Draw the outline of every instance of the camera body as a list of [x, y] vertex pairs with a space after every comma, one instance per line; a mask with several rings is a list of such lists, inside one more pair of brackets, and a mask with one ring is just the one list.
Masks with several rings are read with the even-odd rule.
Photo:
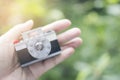
[[22, 67], [24, 67], [40, 61], [50, 58], [57, 55], [61, 53], [61, 49], [59, 44], [57, 38], [55, 31], [51, 30], [46, 32], [42, 31], [42, 29], [41, 28], [37, 28], [37, 29], [32, 30], [22, 33], [23, 40], [22, 40], [19, 42], [15, 44], [15, 48], [18, 58], [19, 61]]

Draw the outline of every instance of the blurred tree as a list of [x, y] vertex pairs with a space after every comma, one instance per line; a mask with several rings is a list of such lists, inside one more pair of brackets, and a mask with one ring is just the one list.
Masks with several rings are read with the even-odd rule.
[[81, 28], [82, 32], [82, 37], [84, 42], [81, 48], [76, 49], [76, 54], [75, 54], [70, 58], [59, 65], [45, 74], [39, 79], [42, 80], [119, 80], [120, 78], [120, 59], [119, 61], [120, 55], [120, 39], [119, 35], [120, 31], [120, 0], [1, 0], [0, 3], [0, 30], [0, 34], [1, 34], [6, 31], [12, 26], [16, 24], [27, 20], [28, 19], [34, 19], [35, 23], [35, 27], [50, 23], [51, 22], [59, 19], [66, 18], [70, 19], [73, 23], [71, 27], [76, 27]]
[[[55, 8], [63, 12], [64, 17], [70, 19], [73, 23], [72, 27], [76, 26], [81, 28], [82, 32], [82, 37], [84, 42], [82, 46], [82, 48], [77, 49], [76, 54], [66, 61], [58, 66], [54, 69], [48, 72], [41, 78], [44, 80], [48, 79], [47, 76], [48, 75], [52, 77], [49, 77], [50, 80], [55, 80], [52, 76], [54, 76], [54, 71], [59, 73], [59, 76], [56, 76], [56, 79], [59, 80], [75, 80], [75, 76], [76, 78], [76, 80], [119, 80], [120, 70], [119, 62], [120, 44], [119, 46], [120, 42], [117, 40], [120, 40], [119, 36], [118, 38], [120, 27], [119, 29], [120, 23], [119, 24], [120, 19], [119, 15], [120, 15], [118, 6], [114, 6], [114, 10], [118, 9], [117, 14], [113, 14], [112, 12], [113, 8], [112, 6], [114, 5], [119, 5], [120, 1], [118, 0], [60, 0], [51, 0], [57, 3], [50, 5], [52, 10], [53, 9]], [[63, 70], [64, 67], [64, 71], [66, 72], [59, 72], [59, 69]], [[77, 74], [78, 72], [78, 76], [76, 76]], [[69, 70], [67, 71], [65, 71], [65, 70]]]

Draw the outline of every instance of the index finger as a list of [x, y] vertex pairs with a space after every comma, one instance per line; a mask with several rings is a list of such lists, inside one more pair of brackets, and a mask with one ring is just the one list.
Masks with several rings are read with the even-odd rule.
[[44, 31], [53, 30], [56, 32], [59, 32], [65, 29], [71, 25], [71, 21], [67, 19], [62, 19], [64, 20], [60, 20], [47, 25], [42, 28]]

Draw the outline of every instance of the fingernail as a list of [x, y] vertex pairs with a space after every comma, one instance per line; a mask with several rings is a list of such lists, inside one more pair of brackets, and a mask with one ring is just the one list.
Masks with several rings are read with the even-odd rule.
[[66, 21], [71, 25], [72, 24], [70, 20], [68, 19], [63, 19]]
[[33, 20], [29, 20], [24, 23], [26, 24], [30, 24], [28, 25], [32, 24], [31, 25], [33, 24]]

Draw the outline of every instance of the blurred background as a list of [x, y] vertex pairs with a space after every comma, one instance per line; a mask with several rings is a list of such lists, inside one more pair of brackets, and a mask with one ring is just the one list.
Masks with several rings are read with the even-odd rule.
[[41, 77], [40, 76], [40, 80], [120, 80], [120, 39], [119, 34], [120, 36], [120, 0], [0, 0], [0, 35], [1, 35], [7, 31], [15, 25], [23, 22], [32, 18], [35, 22], [34, 28], [35, 28], [39, 26], [43, 26], [57, 20], [66, 18], [71, 20], [73, 25], [69, 28], [75, 27], [79, 27], [82, 31], [82, 33], [81, 37], [82, 37], [84, 42], [83, 42], [82, 46], [75, 50], [77, 52], [68, 59], [54, 68], [47, 72]]

